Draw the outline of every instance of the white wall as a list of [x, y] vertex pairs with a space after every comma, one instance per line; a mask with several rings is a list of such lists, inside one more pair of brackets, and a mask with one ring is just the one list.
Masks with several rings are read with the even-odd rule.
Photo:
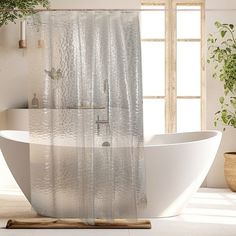
[[[228, 128], [223, 134], [222, 142], [218, 153], [214, 163], [208, 175], [206, 180], [207, 186], [214, 187], [224, 187], [226, 186], [224, 178], [224, 160], [223, 153], [227, 151], [236, 151], [236, 129]], [[219, 21], [223, 23], [232, 23], [236, 24], [236, 11], [231, 11], [232, 9], [236, 9], [236, 0], [206, 0], [206, 9], [218, 9], [218, 11], [206, 11], [206, 35], [216, 31], [214, 24], [215, 21]], [[219, 106], [218, 98], [222, 95], [223, 91], [223, 87], [221, 83], [217, 80], [212, 79], [212, 69], [210, 65], [207, 65], [206, 72], [207, 70], [207, 129], [215, 129], [213, 123], [214, 117], [214, 113], [218, 110]], [[230, 11], [224, 11], [220, 9], [230, 9]], [[219, 126], [218, 129], [223, 130]]]
[[[27, 49], [18, 49], [19, 31], [19, 23], [15, 24], [13, 23], [0, 28], [0, 129], [6, 129], [6, 123], [7, 115], [6, 110], [10, 108], [23, 107], [27, 105], [27, 83], [28, 77], [27, 60], [33, 60], [33, 58], [28, 58]], [[51, 0], [51, 8], [74, 9], [80, 8], [84, 9], [95, 8], [103, 9], [116, 8], [120, 9], [125, 8], [140, 8], [140, 0], [67, 0]], [[0, 151], [0, 189], [8, 187], [12, 188], [16, 187], [16, 183], [14, 182]]]
[[60, 8], [65, 9], [63, 8], [70, 9], [68, 8], [88, 9], [92, 9], [96, 8], [103, 9], [121, 9], [126, 8], [124, 9], [133, 8], [140, 8], [140, 0], [51, 0], [51, 8]]

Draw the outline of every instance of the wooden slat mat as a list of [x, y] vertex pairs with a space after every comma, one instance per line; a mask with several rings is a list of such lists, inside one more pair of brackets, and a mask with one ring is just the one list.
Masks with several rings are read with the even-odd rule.
[[90, 224], [87, 224], [83, 222], [79, 219], [63, 219], [43, 218], [31, 218], [27, 219], [12, 219], [8, 220], [6, 227], [8, 229], [151, 229], [151, 223], [149, 220], [145, 220], [131, 221], [123, 219], [117, 219], [112, 221], [112, 222], [105, 220], [98, 219], [96, 220], [94, 225]]

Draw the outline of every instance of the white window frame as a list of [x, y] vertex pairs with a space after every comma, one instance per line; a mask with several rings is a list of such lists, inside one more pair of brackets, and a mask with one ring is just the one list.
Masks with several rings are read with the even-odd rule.
[[[206, 126], [206, 96], [205, 55], [205, 0], [142, 0], [142, 5], [147, 6], [154, 5], [158, 5], [165, 6], [166, 11], [165, 18], [165, 39], [151, 39], [145, 38], [141, 40], [144, 42], [165, 42], [165, 96], [143, 96], [144, 99], [165, 99], [165, 133], [175, 133], [177, 130], [177, 99], [200, 99], [201, 103], [201, 130], [204, 130]], [[177, 74], [176, 62], [177, 54], [177, 42], [200, 42], [201, 48], [201, 74], [201, 91], [200, 96], [177, 96]], [[181, 6], [182, 5], [195, 6], [197, 5], [201, 7], [201, 39], [187, 38], [182, 38], [177, 40], [176, 30], [177, 26], [176, 10], [177, 6]]]

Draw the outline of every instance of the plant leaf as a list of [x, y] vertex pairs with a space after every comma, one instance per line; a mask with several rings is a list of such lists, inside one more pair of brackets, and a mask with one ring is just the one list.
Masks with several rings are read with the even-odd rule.
[[225, 34], [226, 36], [227, 31], [223, 30], [220, 32], [222, 38], [224, 38]]
[[215, 25], [218, 29], [219, 28], [223, 25], [219, 22], [217, 21], [216, 20]]
[[225, 99], [223, 98], [225, 97], [220, 97], [219, 100], [220, 103], [223, 104]]

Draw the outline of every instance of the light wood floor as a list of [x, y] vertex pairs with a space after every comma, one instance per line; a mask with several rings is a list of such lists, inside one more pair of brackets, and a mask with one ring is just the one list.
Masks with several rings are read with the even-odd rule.
[[185, 210], [182, 215], [176, 217], [157, 219], [152, 219], [152, 230], [100, 230], [102, 229], [96, 230], [91, 229], [87, 230], [40, 230], [7, 230], [4, 228], [8, 219], [10, 218], [31, 217], [36, 217], [35, 213], [31, 208], [30, 204], [26, 200], [23, 195], [19, 192], [0, 191], [0, 236], [37, 236], [41, 235], [46, 236], [52, 235], [63, 236], [61, 235], [70, 236], [80, 235], [83, 236], [128, 236], [204, 236], [236, 236], [236, 193], [233, 193], [226, 189], [211, 189], [203, 188], [196, 193]]

